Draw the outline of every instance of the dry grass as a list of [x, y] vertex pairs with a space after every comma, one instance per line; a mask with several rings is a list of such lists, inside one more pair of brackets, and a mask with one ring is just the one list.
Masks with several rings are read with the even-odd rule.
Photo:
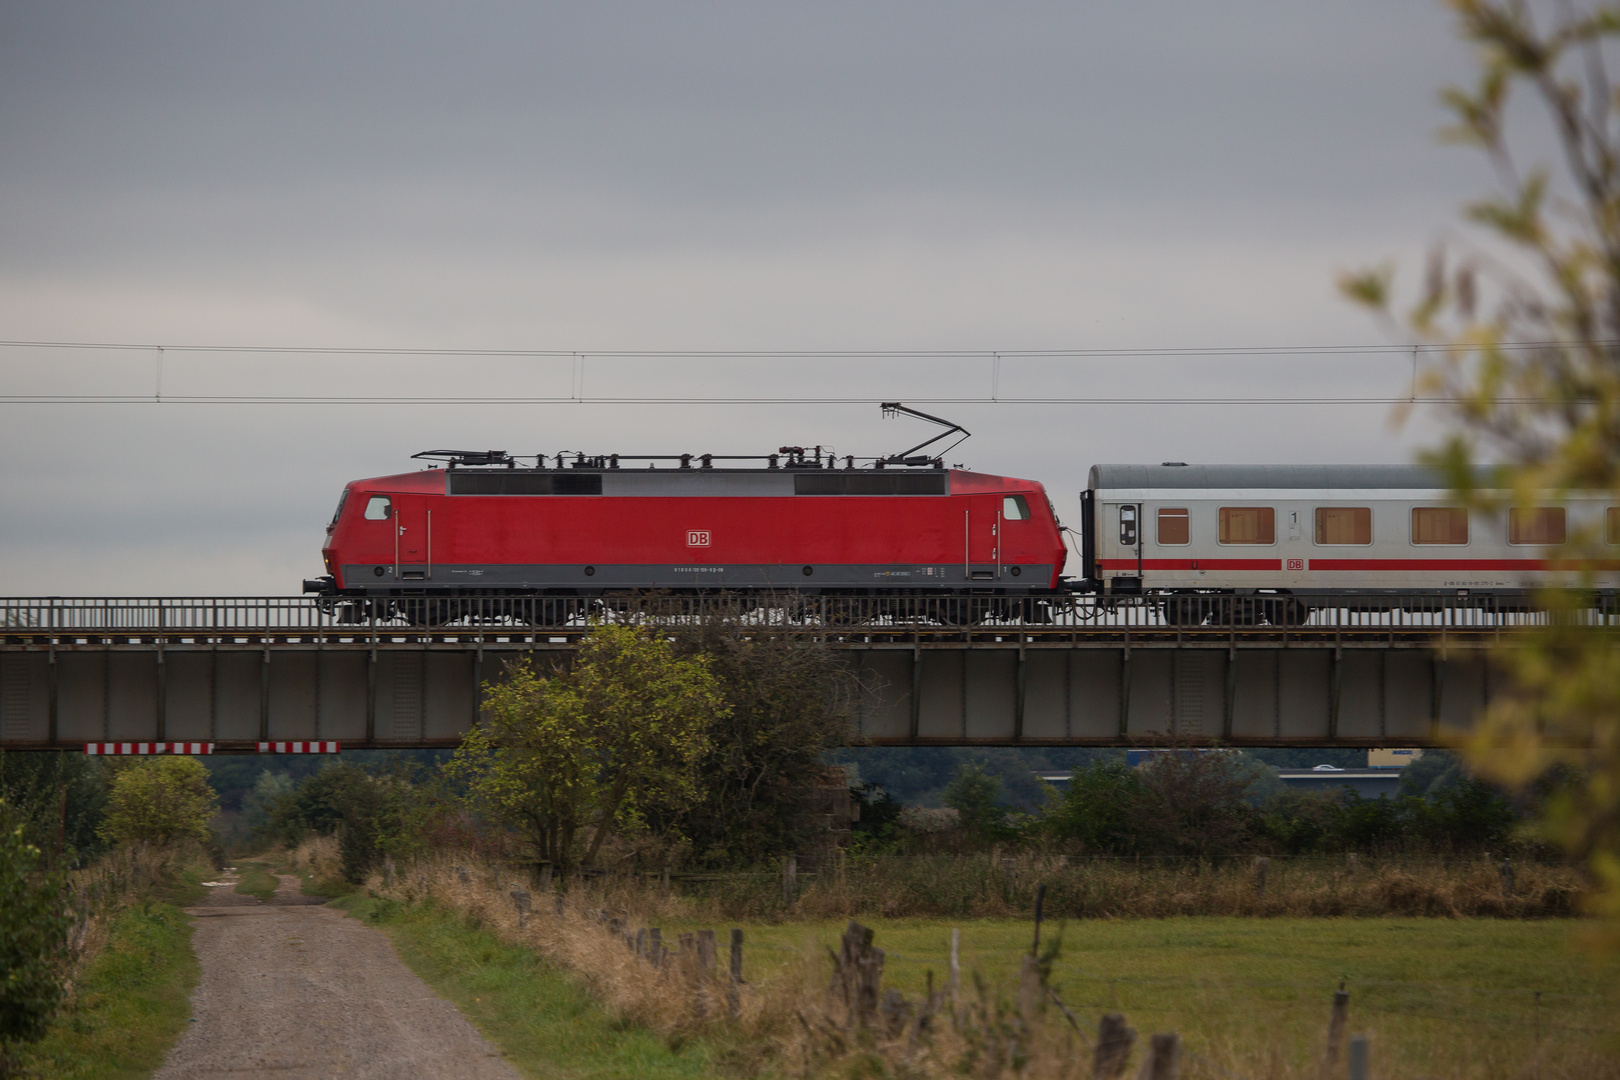
[[1054, 918], [1160, 918], [1178, 916], [1308, 917], [1331, 916], [1564, 917], [1575, 913], [1585, 882], [1575, 868], [1529, 863], [1514, 866], [1511, 892], [1504, 890], [1499, 864], [1482, 857], [1266, 859], [1263, 878], [1254, 859], [1229, 859], [1217, 865], [1197, 860], [1076, 859], [1057, 856], [936, 855], [871, 859], [840, 857], [814, 876], [800, 876], [801, 888], [791, 904], [784, 902], [780, 878], [773, 874], [715, 876], [681, 883], [682, 891], [709, 917], [735, 919], [875, 917], [997, 918], [1031, 913], [1037, 884], [1046, 885], [1046, 911]]
[[[728, 1015], [723, 932], [719, 962], [709, 978], [697, 971], [690, 952], [656, 969], [626, 944], [621, 931], [650, 926], [724, 925], [736, 908], [768, 907], [760, 887], [726, 892], [722, 881], [702, 884], [696, 894], [631, 877], [576, 881], [563, 897], [562, 913], [527, 880], [531, 911], [521, 915], [511, 895], [518, 872], [445, 854], [367, 881], [373, 894], [402, 903], [432, 902], [467, 918], [506, 941], [524, 945], [575, 974], [614, 1015], [677, 1040], [701, 1033], [727, 1048], [727, 1066], [737, 1074], [784, 1073], [807, 1076], [988, 1077], [1064, 1078], [1089, 1076], [1095, 1007], [1069, 1018], [1042, 985], [1004, 976], [999, 985], [964, 975], [965, 989], [953, 1003], [942, 976], [931, 993], [905, 980], [911, 998], [891, 1001], [893, 1010], [859, 1024], [827, 989], [831, 966], [822, 945], [776, 954], [768, 966], [751, 959], [736, 1018]], [[1025, 878], [1047, 880], [1049, 903], [1071, 907], [1069, 914], [1137, 915], [1224, 914], [1237, 916], [1378, 913], [1510, 916], [1568, 911], [1578, 883], [1560, 868], [1518, 868], [1513, 897], [1504, 897], [1496, 868], [1486, 862], [1375, 867], [1269, 866], [1264, 895], [1257, 890], [1252, 864], [1212, 869], [1025, 862], [1014, 870], [980, 859], [979, 872], [1006, 875], [970, 886], [970, 859], [955, 868], [909, 859], [905, 876], [863, 877], [866, 869], [850, 863], [811, 882], [790, 909], [782, 905], [778, 881], [762, 879], [777, 895], [771, 921], [849, 914], [874, 906], [901, 907], [904, 881], [925, 877], [954, 914], [1001, 914], [1018, 910]], [[1550, 1040], [1530, 1054], [1440, 1045], [1417, 1061], [1377, 1061], [1379, 1080], [1620, 1079], [1620, 1058], [1599, 1037]], [[1201, 1031], [1180, 1072], [1186, 1079], [1321, 1080], [1315, 1036], [1279, 1033], [1276, 1039], [1206, 1037]], [[316, 878], [335, 873], [335, 848], [304, 846], [292, 858]]]

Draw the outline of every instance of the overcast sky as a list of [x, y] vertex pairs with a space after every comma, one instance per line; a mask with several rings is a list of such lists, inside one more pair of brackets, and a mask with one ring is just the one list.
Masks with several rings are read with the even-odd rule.
[[[1195, 3], [457, 3], [0, 3], [0, 339], [198, 345], [613, 351], [1114, 350], [1383, 344], [1379, 328], [1334, 295], [1336, 271], [1392, 258], [1411, 264], [1489, 179], [1473, 155], [1436, 144], [1438, 88], [1468, 76], [1469, 58], [1437, 3], [1391, 0]], [[981, 357], [623, 358], [559, 359], [166, 352], [161, 361], [164, 394], [548, 396], [586, 396], [783, 397], [798, 403], [743, 405], [0, 405], [0, 595], [288, 594], [319, 569], [321, 531], [345, 480], [406, 470], [413, 451], [450, 445], [534, 451], [746, 453], [819, 442], [856, 455], [901, 450], [925, 433], [866, 404], [803, 404], [803, 399], [1112, 397], [1394, 396], [1407, 392], [1411, 359], [1397, 354], [1004, 359]], [[1061, 514], [1075, 520], [1086, 468], [1097, 461], [1406, 461], [1432, 430], [1391, 427], [1388, 406], [965, 404], [930, 406], [974, 430], [952, 461], [1046, 482]], [[156, 352], [0, 348], [0, 393], [157, 394]]]

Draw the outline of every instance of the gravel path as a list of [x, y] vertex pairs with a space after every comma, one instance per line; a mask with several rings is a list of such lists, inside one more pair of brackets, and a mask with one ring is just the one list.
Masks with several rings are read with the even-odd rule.
[[282, 876], [273, 902], [236, 893], [234, 876], [187, 912], [195, 918], [194, 947], [203, 971], [191, 1003], [195, 1020], [156, 1075], [157, 1080], [201, 1080], [257, 1076], [317, 1080], [331, 1077], [514, 1080], [519, 1076], [471, 1024], [402, 964], [385, 935], [334, 909], [313, 905], [300, 895], [298, 878]]

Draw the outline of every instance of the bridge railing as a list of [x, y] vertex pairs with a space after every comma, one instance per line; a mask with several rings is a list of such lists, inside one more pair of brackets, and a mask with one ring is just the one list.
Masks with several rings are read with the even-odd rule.
[[965, 597], [738, 595], [583, 597], [416, 597], [365, 599], [294, 597], [153, 598], [0, 598], [0, 638], [83, 635], [270, 634], [347, 634], [415, 629], [458, 632], [524, 628], [577, 635], [597, 621], [671, 626], [723, 621], [740, 626], [822, 632], [902, 633], [919, 637], [1016, 632], [1054, 634], [1174, 634], [1180, 637], [1253, 635], [1497, 630], [1544, 625], [1555, 620], [1591, 625], [1614, 625], [1618, 616], [1613, 596], [1594, 597], [1589, 604], [1550, 611], [1533, 597], [1534, 596], [1362, 593], [1327, 596], [1254, 595]]

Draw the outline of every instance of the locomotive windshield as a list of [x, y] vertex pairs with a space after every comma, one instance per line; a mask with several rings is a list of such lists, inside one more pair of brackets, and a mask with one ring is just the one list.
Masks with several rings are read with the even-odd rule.
[[340, 498], [328, 527], [328, 530], [332, 529], [340, 518], [349, 495], [350, 489], [346, 487], [340, 495]]

